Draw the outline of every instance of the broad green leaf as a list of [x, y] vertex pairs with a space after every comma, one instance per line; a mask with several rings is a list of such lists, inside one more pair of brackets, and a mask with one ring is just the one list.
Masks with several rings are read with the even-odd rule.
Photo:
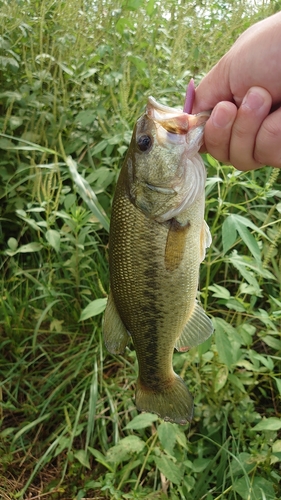
[[143, 0], [127, 0], [124, 4], [124, 8], [127, 10], [135, 11], [139, 9], [140, 5], [141, 7], [143, 3]]
[[232, 246], [235, 242], [237, 237], [237, 233], [236, 229], [235, 224], [231, 216], [228, 216], [225, 220], [222, 225], [222, 235], [223, 253], [225, 254]]
[[261, 255], [260, 249], [256, 240], [250, 232], [248, 228], [266, 237], [265, 233], [261, 230], [250, 220], [243, 216], [236, 214], [230, 214], [224, 222], [222, 228], [222, 232], [223, 250], [225, 254], [236, 241], [237, 233], [238, 232], [241, 238], [249, 249], [254, 258], [260, 263]]
[[238, 361], [241, 354], [240, 347], [241, 343], [242, 343], [239, 335], [233, 327], [226, 322], [221, 318], [213, 318], [215, 331], [215, 341], [220, 361], [226, 365], [229, 368]]
[[272, 483], [263, 477], [256, 476], [252, 479], [250, 485], [249, 482], [248, 477], [243, 477], [234, 482], [233, 488], [235, 492], [236, 492], [241, 496], [243, 500], [276, 500], [276, 497]]
[[116, 23], [115, 26], [115, 28], [120, 35], [124, 35], [123, 34], [126, 29], [131, 29], [131, 31], [134, 27], [133, 23], [130, 19], [122, 17], [120, 17]]
[[82, 310], [79, 321], [84, 321], [101, 313], [105, 310], [106, 305], [107, 301], [107, 298], [99, 298], [91, 302]]
[[84, 449], [80, 449], [74, 453], [74, 457], [85, 467], [89, 469], [90, 469], [90, 466], [89, 459], [85, 450]]
[[5, 138], [6, 137], [1, 137], [0, 140], [0, 149], [6, 150], [10, 150], [15, 148], [15, 144], [10, 140]]
[[154, 8], [155, 0], [148, 0], [146, 7], [146, 12], [148, 16], [151, 16], [153, 14], [154, 10]]
[[92, 187], [95, 193], [97, 193], [103, 191], [107, 188], [107, 186], [111, 184], [116, 175], [115, 172], [106, 167], [100, 167], [93, 172], [88, 176], [87, 176], [86, 180]]
[[103, 466], [112, 472], [114, 471], [114, 469], [107, 461], [107, 457], [104, 456], [100, 451], [88, 446], [87, 449], [92, 455], [96, 458], [97, 462], [101, 463]]
[[60, 249], [60, 234], [58, 231], [51, 229], [46, 231], [45, 236], [48, 242], [55, 250], [58, 253]]
[[261, 254], [260, 249], [255, 238], [254, 237], [250, 232], [245, 225], [241, 224], [237, 224], [237, 230], [241, 238], [250, 251], [253, 256], [257, 261], [261, 261]]
[[87, 70], [79, 75], [79, 78], [82, 80], [88, 78], [89, 78], [94, 75], [94, 74], [98, 72], [98, 69], [96, 68], [91, 68]]
[[102, 140], [102, 141], [96, 144], [92, 150], [91, 148], [91, 155], [94, 156], [98, 154], [98, 153], [102, 151], [107, 147], [108, 141], [106, 140]]
[[245, 217], [238, 214], [231, 214], [230, 217], [231, 217], [235, 220], [236, 226], [237, 227], [244, 225], [245, 226], [255, 231], [264, 237], [268, 238], [267, 237], [266, 234], [257, 226], [249, 219]]
[[146, 65], [145, 59], [140, 58], [139, 56], [129, 55], [128, 58], [135, 66], [136, 67], [138, 71], [143, 72], [147, 67], [147, 63]]
[[[214, 167], [217, 168], [218, 168], [219, 164], [218, 160], [217, 160], [209, 154], [207, 152], [206, 157], [206, 159], [208, 163], [209, 164]], [[222, 179], [218, 178], [219, 179], [221, 179], [216, 182], [222, 182]]]
[[37, 242], [33, 242], [22, 246], [18, 248], [17, 252], [22, 253], [36, 252], [41, 250], [42, 249], [42, 245], [39, 243]]
[[14, 252], [14, 250], [15, 252], [18, 246], [18, 242], [15, 238], [11, 237], [12, 238], [9, 238], [7, 243], [9, 248]]
[[230, 299], [225, 302], [225, 304], [228, 308], [229, 309], [234, 310], [238, 312], [246, 312], [246, 308], [245, 305], [246, 305], [242, 300], [237, 298], [231, 297]]
[[255, 467], [255, 463], [252, 460], [252, 455], [246, 452], [242, 452], [239, 454], [234, 458], [232, 460], [230, 465], [231, 469], [231, 474], [233, 477], [241, 475], [243, 473], [249, 473]]
[[209, 458], [198, 458], [194, 460], [193, 461], [193, 471], [199, 473], [200, 473], [207, 469], [209, 466], [211, 462], [211, 459]]
[[107, 455], [107, 461], [115, 463], [119, 463], [128, 459], [132, 453], [139, 453], [143, 450], [145, 446], [145, 442], [137, 436], [132, 435], [126, 437], [121, 440], [114, 446], [108, 450]]
[[240, 336], [243, 341], [242, 344], [248, 346], [250, 346], [253, 342], [253, 335], [255, 334], [256, 330], [256, 328], [252, 325], [245, 323], [242, 324], [237, 327], [237, 332], [238, 332]]
[[180, 426], [175, 426], [176, 430], [176, 439], [179, 445], [185, 449], [188, 449], [188, 445], [187, 440], [185, 433]]
[[209, 291], [210, 289], [213, 293], [214, 291], [213, 296], [219, 298], [225, 299], [229, 299], [231, 296], [229, 290], [224, 287], [220, 285], [214, 284], [215, 285], [210, 285], [208, 288]]
[[260, 354], [253, 350], [251, 352], [251, 358], [252, 360], [255, 359], [261, 362], [262, 365], [266, 367], [269, 371], [273, 371], [274, 367], [274, 364], [272, 360], [269, 356], [264, 356]]
[[168, 452], [171, 455], [173, 455], [173, 451], [177, 438], [177, 426], [168, 422], [162, 422], [158, 427], [158, 429], [157, 429], [160, 442], [164, 450]]
[[14, 130], [22, 125], [23, 121], [24, 120], [20, 117], [16, 116], [11, 116], [9, 120], [11, 130]]
[[[246, 393], [245, 387], [244, 386], [241, 380], [238, 376], [235, 375], [230, 373], [228, 376], [228, 379], [230, 383], [239, 389], [242, 393]], [[240, 363], [238, 363], [236, 364], [240, 366]], [[250, 363], [249, 364], [250, 366]]]
[[254, 426], [252, 430], [258, 431], [262, 430], [267, 431], [276, 431], [281, 429], [281, 418], [273, 417], [268, 417], [270, 418], [265, 418], [261, 420], [258, 424]]
[[5, 253], [10, 256], [12, 256], [18, 253], [31, 253], [40, 251], [43, 247], [40, 243], [36, 242], [32, 242], [17, 248], [15, 251], [7, 249]]
[[150, 413], [141, 413], [132, 419], [129, 423], [125, 428], [125, 429], [129, 429], [136, 430], [145, 428], [152, 425], [152, 423], [156, 421], [158, 418], [158, 416], [154, 414]]
[[263, 296], [262, 289], [257, 286], [254, 286], [244, 282], [242, 282], [239, 287], [239, 294], [242, 295], [246, 294], [251, 296], [252, 295], [256, 295], [260, 297], [262, 297]]
[[216, 393], [220, 391], [225, 385], [228, 377], [228, 370], [227, 366], [224, 366], [220, 367], [216, 374], [215, 380], [214, 383], [214, 392]]
[[281, 350], [281, 340], [280, 340], [272, 335], [265, 335], [267, 336], [261, 337], [261, 339], [262, 341], [266, 343], [266, 344], [274, 349], [279, 350], [277, 351]]
[[74, 193], [70, 193], [66, 195], [64, 201], [64, 206], [67, 211], [71, 208], [70, 207], [76, 203], [76, 194]]
[[96, 116], [93, 110], [89, 109], [84, 111], [84, 110], [79, 112], [75, 119], [76, 124], [77, 123], [79, 123], [83, 126], [81, 127], [85, 127], [88, 125], [93, 123], [96, 118]]
[[[258, 275], [269, 279], [276, 280], [275, 276], [269, 271], [262, 266], [261, 263], [255, 261], [255, 260], [248, 256], [240, 255], [234, 250], [231, 255], [230, 259], [229, 259], [232, 264], [242, 273], [244, 267], [244, 273], [246, 269], [249, 269], [253, 271]], [[250, 280], [249, 283], [254, 285], [255, 287], [255, 281], [252, 283]]]
[[277, 440], [273, 443], [272, 448], [272, 452], [273, 456], [271, 458], [271, 463], [277, 463], [275, 462], [281, 461], [281, 440]]
[[181, 483], [183, 476], [183, 472], [179, 465], [174, 463], [170, 458], [164, 455], [160, 456], [155, 456], [154, 459], [155, 463], [164, 476], [173, 483], [177, 485]]

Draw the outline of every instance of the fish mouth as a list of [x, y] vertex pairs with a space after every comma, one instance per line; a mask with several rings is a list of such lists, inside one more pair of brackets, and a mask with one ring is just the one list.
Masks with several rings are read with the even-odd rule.
[[149, 96], [146, 111], [147, 116], [160, 125], [170, 134], [185, 135], [192, 129], [204, 126], [209, 117], [210, 117], [211, 111], [204, 111], [194, 115], [159, 103], [151, 96]]

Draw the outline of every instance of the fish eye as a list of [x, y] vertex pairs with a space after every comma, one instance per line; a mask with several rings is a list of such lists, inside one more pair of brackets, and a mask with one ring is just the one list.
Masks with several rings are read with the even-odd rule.
[[146, 151], [151, 147], [152, 143], [152, 139], [150, 136], [146, 135], [141, 135], [137, 140], [137, 144], [140, 151]]

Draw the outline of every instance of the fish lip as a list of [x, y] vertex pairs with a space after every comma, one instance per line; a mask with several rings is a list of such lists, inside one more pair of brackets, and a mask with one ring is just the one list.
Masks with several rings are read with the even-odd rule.
[[153, 109], [156, 113], [158, 110], [159, 114], [164, 113], [164, 114], [168, 113], [170, 117], [174, 116], [178, 116], [184, 113], [183, 112], [182, 110], [173, 108], [165, 105], [156, 101], [156, 100], [153, 96], [149, 96], [147, 105], [148, 107], [148, 114], [150, 117], [150, 113]]

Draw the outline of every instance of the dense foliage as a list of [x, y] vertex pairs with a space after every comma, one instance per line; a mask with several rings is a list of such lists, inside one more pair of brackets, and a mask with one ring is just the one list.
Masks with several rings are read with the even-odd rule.
[[281, 208], [280, 171], [267, 167], [255, 172], [242, 173], [207, 156], [206, 216], [214, 241], [200, 270], [200, 299], [215, 325], [215, 335], [200, 347], [174, 357], [174, 368], [185, 380], [195, 398], [195, 417], [190, 426], [180, 426], [161, 421], [153, 414], [137, 414], [133, 398], [137, 370], [135, 353], [131, 345], [124, 356], [115, 357], [106, 352], [101, 337], [101, 325], [108, 289], [108, 225], [113, 191], [122, 158], [130, 140], [132, 128], [150, 94], [167, 105], [182, 106], [189, 77], [194, 76], [197, 83], [247, 26], [279, 9], [279, 2], [144, 0], [2, 0], [0, 36], [0, 131], [0, 222], [1, 289], [0, 316], [0, 496], [5, 500], [17, 498], [98, 498], [103, 499], [160, 498], [203, 500], [273, 500], [279, 498], [281, 453], [280, 420], [281, 370]]

